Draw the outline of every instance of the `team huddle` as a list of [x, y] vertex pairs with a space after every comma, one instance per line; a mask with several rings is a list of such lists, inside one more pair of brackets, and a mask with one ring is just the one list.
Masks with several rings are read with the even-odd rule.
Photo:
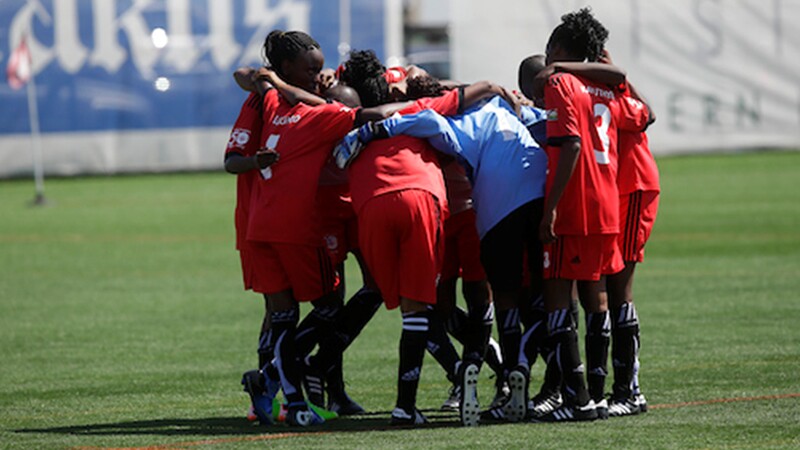
[[[365, 412], [344, 390], [342, 355], [382, 305], [402, 312], [396, 399], [390, 424], [410, 427], [427, 422], [415, 400], [426, 350], [442, 367], [453, 387], [442, 408], [457, 410], [461, 423], [586, 421], [646, 412], [647, 403], [638, 386], [639, 322], [633, 302], [633, 275], [657, 215], [659, 175], [644, 132], [655, 119], [648, 106], [603, 48], [609, 33], [586, 8], [563, 16], [547, 42], [546, 54], [528, 57], [519, 64], [519, 94], [487, 81], [470, 84], [435, 79], [417, 66], [386, 68], [371, 50], [353, 51], [337, 70], [325, 69], [320, 45], [305, 32], [273, 30], [263, 44], [268, 67], [238, 69], [234, 76], [240, 87], [250, 92], [235, 123], [225, 153], [225, 170], [237, 175], [236, 236], [245, 288], [264, 295], [265, 309], [258, 349], [258, 369], [246, 372], [241, 380], [251, 400], [250, 418], [266, 425], [281, 420], [292, 426], [313, 426], [333, 417]], [[350, 252], [362, 271], [363, 287], [345, 302], [344, 261]], [[478, 401], [478, 375], [484, 366], [496, 373], [493, 402], [482, 409]], [[539, 356], [547, 366], [539, 392], [529, 397], [530, 368]], [[585, 365], [578, 344], [578, 303], [585, 312]], [[313, 309], [300, 321], [298, 302], [311, 302]], [[610, 394], [605, 390], [610, 351], [613, 371]], [[458, 278], [467, 308], [456, 305]], [[455, 338], [463, 348], [459, 355], [450, 338]]]

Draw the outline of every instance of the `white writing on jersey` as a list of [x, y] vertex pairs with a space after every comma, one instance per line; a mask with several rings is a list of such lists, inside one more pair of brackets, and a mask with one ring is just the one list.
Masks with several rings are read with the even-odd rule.
[[250, 135], [251, 131], [247, 129], [235, 128], [231, 133], [231, 135], [227, 147], [230, 148], [236, 147], [237, 148], [244, 148], [250, 139]]

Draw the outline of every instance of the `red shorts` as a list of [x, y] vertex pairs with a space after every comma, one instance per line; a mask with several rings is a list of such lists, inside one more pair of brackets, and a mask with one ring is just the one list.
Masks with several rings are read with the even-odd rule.
[[619, 254], [614, 250], [617, 238], [616, 234], [582, 236], [574, 235], [562, 235], [554, 243], [544, 245], [543, 275], [545, 279], [561, 279], [591, 281], [598, 281], [606, 269], [620, 271], [625, 266]]
[[323, 245], [327, 248], [334, 267], [343, 262], [346, 258], [349, 251], [358, 248], [358, 234], [357, 219], [349, 194], [349, 187], [346, 183], [338, 185], [319, 186], [316, 199], [316, 206], [324, 241]]
[[620, 196], [620, 224], [622, 232], [618, 235], [618, 245], [624, 262], [642, 262], [644, 257], [644, 247], [649, 238], [657, 216], [659, 197], [659, 191], [644, 191], [638, 190], [626, 195]]
[[486, 274], [480, 260], [480, 239], [476, 227], [476, 214], [474, 209], [468, 209], [455, 215], [451, 216], [444, 222], [445, 242], [445, 249], [440, 279], [445, 280], [461, 277], [464, 281], [481, 281], [487, 278]]
[[248, 241], [251, 251], [249, 260], [252, 265], [253, 283], [253, 290], [268, 295], [291, 289], [294, 299], [300, 302], [316, 300], [336, 289], [337, 277], [327, 252], [323, 247], [306, 245], [268, 242]]
[[381, 292], [388, 310], [399, 306], [399, 296], [429, 304], [435, 304], [437, 281], [439, 277], [444, 246], [441, 211], [438, 201], [428, 191], [409, 189], [380, 195], [366, 201], [359, 215], [359, 244], [366, 262]]
[[239, 251], [244, 287], [245, 290], [253, 290], [258, 291], [256, 287], [258, 284], [256, 280], [252, 261], [253, 257], [249, 244], [245, 243], [240, 245]]

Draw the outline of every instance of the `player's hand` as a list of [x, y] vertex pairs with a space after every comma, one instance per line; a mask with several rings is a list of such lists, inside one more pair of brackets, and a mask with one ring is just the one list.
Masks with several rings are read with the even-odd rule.
[[256, 70], [250, 67], [241, 67], [236, 70], [233, 74], [234, 79], [238, 86], [243, 90], [251, 92], [255, 92], [255, 85], [253, 77], [254, 73], [255, 75]]
[[262, 149], [257, 151], [254, 158], [259, 169], [264, 169], [270, 166], [279, 160], [279, 153], [273, 150], [269, 149]]
[[613, 62], [610, 53], [607, 49], [603, 49], [603, 50], [599, 58], [598, 57], [598, 62], [604, 63], [607, 64], [613, 64]]
[[523, 102], [520, 96], [511, 91], [504, 87], [501, 87], [501, 96], [507, 101], [514, 111], [517, 117], [521, 117], [521, 111]]
[[553, 210], [549, 212], [545, 211], [540, 226], [539, 231], [539, 235], [541, 242], [545, 244], [549, 244], [555, 241], [557, 237], [554, 231], [554, 225], [556, 217], [556, 212], [557, 211]]

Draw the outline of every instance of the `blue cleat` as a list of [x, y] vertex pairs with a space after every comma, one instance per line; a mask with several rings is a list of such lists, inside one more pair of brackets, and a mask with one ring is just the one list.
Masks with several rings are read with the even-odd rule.
[[272, 423], [272, 418], [273, 400], [278, 391], [274, 389], [274, 385], [270, 386], [270, 392], [266, 389], [266, 385], [269, 384], [268, 377], [264, 376], [262, 372], [258, 370], [252, 370], [244, 373], [241, 382], [245, 390], [250, 396], [254, 414], [262, 425], [268, 425]]

